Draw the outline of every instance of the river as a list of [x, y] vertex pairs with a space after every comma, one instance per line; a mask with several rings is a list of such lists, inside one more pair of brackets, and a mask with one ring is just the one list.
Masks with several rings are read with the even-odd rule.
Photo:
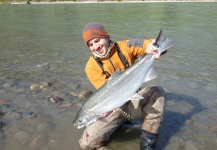
[[[156, 150], [180, 150], [199, 149], [213, 150], [213, 147], [217, 147], [217, 54], [217, 21], [216, 14], [217, 3], [194, 3], [188, 2], [144, 3], [98, 3], [64, 4], [22, 5], [0, 5], [0, 101], [1, 123], [0, 132], [0, 149], [7, 150], [39, 149], [44, 150], [54, 149], [68, 150], [80, 150], [78, 142], [83, 130], [76, 129], [72, 124], [75, 115], [85, 100], [72, 95], [71, 92], [80, 92], [84, 90], [95, 91], [85, 74], [84, 69], [86, 62], [91, 54], [82, 39], [82, 30], [87, 23], [94, 21], [102, 23], [110, 35], [112, 40], [123, 40], [131, 38], [156, 38], [161, 28], [165, 36], [176, 39], [176, 45], [168, 51], [166, 55], [155, 62], [154, 67], [158, 76], [155, 80], [142, 84], [145, 86], [154, 84], [164, 87], [167, 93], [164, 120], [161, 127]], [[139, 140], [140, 130], [136, 128], [122, 128], [116, 132], [107, 145], [108, 149], [123, 150], [139, 149]], [[30, 86], [49, 83], [48, 87], [32, 91]], [[61, 97], [62, 101], [55, 104], [48, 102], [51, 96]]]

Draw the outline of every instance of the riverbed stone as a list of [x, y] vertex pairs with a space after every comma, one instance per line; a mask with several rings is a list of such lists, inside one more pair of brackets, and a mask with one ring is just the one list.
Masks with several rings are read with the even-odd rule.
[[20, 131], [16, 133], [15, 136], [16, 139], [22, 142], [27, 141], [29, 138], [29, 134], [27, 132], [23, 131]]
[[77, 97], [78, 97], [79, 93], [72, 91], [71, 94], [72, 96]]
[[82, 91], [78, 94], [79, 99], [80, 98], [88, 98], [92, 93], [92, 91], [84, 90]]
[[3, 98], [1, 99], [0, 97], [0, 104], [5, 104], [9, 103], [9, 99]]
[[41, 83], [37, 83], [39, 84], [41, 89], [49, 87], [51, 85], [47, 82], [39, 82]]
[[32, 91], [36, 91], [41, 90], [41, 86], [38, 84], [33, 84], [33, 86], [32, 84], [30, 88], [31, 90]]
[[61, 141], [56, 139], [53, 139], [49, 140], [48, 144], [50, 148], [52, 148], [53, 150], [53, 148], [57, 149], [57, 147], [60, 147]]
[[5, 137], [4, 133], [1, 129], [0, 131], [0, 140], [4, 139]]
[[23, 113], [23, 117], [25, 118], [29, 118], [36, 117], [38, 115], [31, 111], [26, 111], [24, 112]]
[[57, 92], [53, 92], [52, 96], [58, 97], [62, 99], [64, 99], [69, 95], [67, 93], [63, 92], [55, 91]]
[[55, 128], [54, 124], [53, 124], [49, 122], [43, 122], [39, 123], [39, 125], [37, 127], [38, 132], [43, 133], [49, 132], [53, 130]]
[[47, 137], [45, 135], [41, 134], [38, 135], [34, 138], [33, 139], [30, 145], [30, 149], [35, 150], [36, 150], [40, 149], [43, 144], [47, 141]]
[[201, 149], [201, 147], [200, 143], [197, 142], [193, 140], [189, 140], [185, 142], [185, 149], [188, 150], [197, 150]]
[[11, 111], [13, 112], [8, 112], [3, 116], [3, 120], [8, 121], [19, 120], [22, 116], [20, 113], [16, 112], [15, 112]]
[[209, 121], [209, 128], [214, 131], [217, 131], [217, 119], [211, 118]]
[[11, 104], [4, 104], [0, 106], [2, 113], [6, 113], [11, 111], [12, 109], [10, 105]]
[[179, 144], [180, 143], [170, 143], [166, 148], [165, 150], [179, 150], [180, 149]]

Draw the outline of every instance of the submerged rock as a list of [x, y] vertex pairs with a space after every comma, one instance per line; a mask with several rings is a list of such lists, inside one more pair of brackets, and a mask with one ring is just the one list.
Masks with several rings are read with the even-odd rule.
[[55, 104], [64, 100], [59, 97], [56, 96], [52, 96], [47, 98], [47, 102], [52, 103], [50, 104]]
[[82, 98], [88, 98], [92, 93], [92, 91], [84, 90], [79, 93], [75, 92], [71, 92], [71, 95], [75, 97]]
[[77, 97], [79, 94], [80, 93], [72, 92], [71, 91], [71, 95]]
[[43, 122], [41, 123], [37, 126], [37, 128], [38, 132], [43, 133], [49, 132], [53, 130], [55, 128], [54, 124], [53, 124], [49, 122]]
[[40, 149], [41, 146], [47, 141], [47, 137], [44, 135], [40, 134], [36, 136], [32, 141], [30, 147], [30, 149], [34, 150], [39, 149]]
[[9, 121], [18, 120], [23, 116], [19, 113], [15, 112], [10, 112], [6, 113], [3, 117], [3, 120]]
[[7, 99], [2, 98], [4, 99], [0, 99], [0, 104], [6, 104], [10, 101]]
[[92, 91], [85, 90], [81, 92], [78, 94], [79, 99], [80, 98], [88, 98], [92, 93]]
[[51, 85], [47, 82], [38, 82], [40, 83], [31, 85], [30, 89], [32, 90], [30, 91], [36, 91], [44, 89], [49, 87]]
[[192, 140], [187, 140], [189, 141], [186, 141], [185, 145], [185, 149], [188, 150], [196, 150], [203, 149], [200, 143], [196, 141]]
[[209, 128], [212, 130], [217, 131], [217, 119], [210, 119], [209, 122]]
[[51, 86], [50, 85], [48, 82], [39, 82], [41, 83], [37, 83], [39, 84], [41, 89]]
[[38, 84], [33, 84], [33, 86], [32, 84], [30, 88], [31, 90], [32, 91], [37, 91], [41, 89], [40, 85]]
[[29, 134], [27, 132], [23, 131], [20, 131], [16, 133], [15, 136], [16, 139], [23, 142], [23, 141], [27, 141], [29, 138]]
[[0, 130], [0, 140], [4, 138], [5, 138], [4, 132]]

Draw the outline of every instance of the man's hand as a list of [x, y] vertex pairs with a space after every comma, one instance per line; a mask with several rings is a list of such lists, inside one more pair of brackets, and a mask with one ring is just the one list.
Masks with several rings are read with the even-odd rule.
[[102, 117], [106, 117], [112, 113], [116, 111], [116, 109], [113, 110], [109, 112], [102, 113], [100, 116]]
[[161, 55], [162, 54], [158, 52], [156, 47], [153, 45], [155, 42], [154, 38], [151, 43], [149, 43], [147, 47], [146, 52], [148, 54], [156, 55], [156, 59], [159, 59]]

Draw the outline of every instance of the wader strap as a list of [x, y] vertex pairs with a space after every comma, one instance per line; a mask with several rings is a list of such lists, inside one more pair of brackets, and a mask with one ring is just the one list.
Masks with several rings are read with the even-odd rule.
[[[118, 44], [116, 43], [114, 43], [116, 48], [117, 48], [119, 57], [121, 60], [121, 61], [125, 67], [125, 69], [129, 67], [129, 64], [126, 58], [121, 51]], [[102, 70], [103, 72], [106, 76], [106, 78], [109, 78], [111, 75], [109, 72], [104, 70], [103, 64], [101, 60], [99, 60], [101, 59], [97, 57], [95, 58], [94, 58]]]
[[101, 62], [100, 58], [96, 57], [97, 58], [94, 58], [102, 70], [104, 75], [105, 74], [106, 75], [106, 79], [110, 77], [111, 75], [110, 76], [109, 72], [105, 71], [103, 65], [102, 60]]
[[121, 51], [119, 45], [116, 43], [114, 43], [118, 51], [118, 54], [122, 62], [125, 67], [125, 69], [129, 67], [129, 64], [126, 58]]

